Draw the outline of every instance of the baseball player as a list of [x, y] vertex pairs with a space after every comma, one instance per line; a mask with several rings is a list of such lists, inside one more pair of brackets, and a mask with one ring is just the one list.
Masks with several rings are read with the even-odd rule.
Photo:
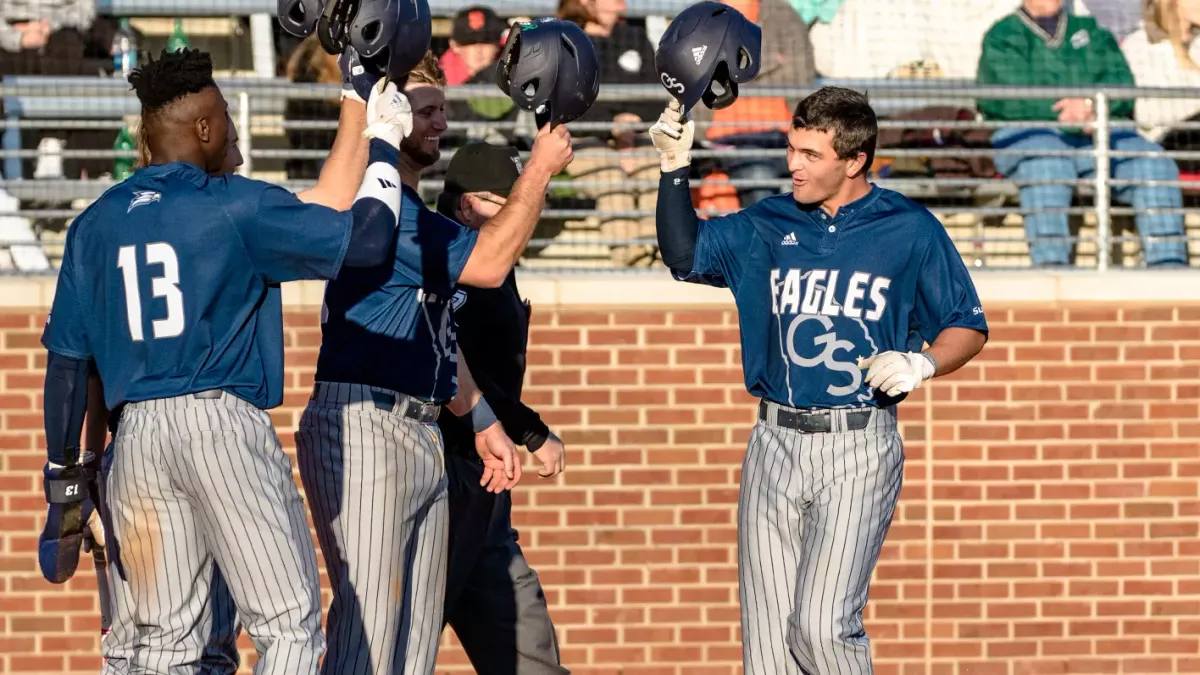
[[[366, 167], [368, 144], [362, 137], [366, 125], [365, 104], [379, 78], [359, 67], [358, 55], [352, 47], [339, 58], [342, 81], [342, 108], [333, 150], [316, 185], [297, 194], [299, 200], [338, 208], [352, 203]], [[241, 663], [236, 641], [242, 628], [237, 620], [236, 605], [218, 565], [214, 562], [207, 595], [194, 629], [187, 638], [190, 648], [199, 652], [195, 660], [199, 672], [214, 675], [235, 673]], [[128, 651], [121, 653], [122, 646], [129, 646], [137, 628], [132, 612], [133, 601], [129, 586], [119, 573], [103, 577], [101, 589], [102, 616], [108, 618], [101, 633], [114, 632], [115, 636], [106, 641], [106, 661], [128, 659]], [[94, 371], [89, 380], [88, 407], [85, 423], [86, 453], [102, 454], [91, 449], [105, 447], [109, 432], [116, 433], [118, 420], [105, 408], [102, 382]], [[243, 162], [236, 125], [228, 124], [227, 129], [228, 144], [224, 163], [218, 174], [233, 174]], [[144, 167], [151, 163], [144, 127], [139, 127], [139, 164]], [[107, 475], [111, 467], [112, 453], [106, 452], [100, 473]], [[102, 514], [106, 511], [102, 502], [95, 505]], [[98, 542], [102, 551], [104, 543], [102, 539]]]
[[412, 113], [405, 118], [399, 165], [369, 165], [364, 185], [388, 189], [401, 184], [402, 194], [389, 193], [390, 206], [400, 212], [391, 262], [370, 269], [346, 270], [327, 285], [314, 390], [296, 432], [298, 462], [334, 594], [327, 622], [328, 653], [322, 671], [330, 675], [432, 673], [442, 624], [446, 561], [447, 509], [441, 435], [435, 423], [443, 405], [469, 422], [484, 469], [481, 483], [494, 491], [505, 491], [520, 479], [520, 463], [514, 460], [515, 449], [458, 357], [450, 301], [456, 283], [489, 288], [501, 285], [529, 240], [544, 203], [549, 180], [571, 161], [570, 136], [565, 127], [544, 128], [537, 136], [527, 168], [514, 186], [506, 205], [476, 231], [427, 209], [416, 190], [422, 170], [438, 161], [440, 135], [446, 130], [444, 78], [433, 54], [428, 55], [408, 76], [404, 89]]
[[[119, 420], [104, 481], [108, 538], [115, 560], [109, 571], [126, 584], [129, 620], [105, 641], [106, 673], [165, 673], [196, 669], [205, 637], [198, 632], [217, 564], [260, 656], [255, 673], [315, 673], [323, 650], [316, 561], [298, 491], [266, 410], [282, 400], [282, 317], [278, 283], [303, 278], [331, 278], [344, 268], [379, 265], [388, 252], [397, 217], [378, 190], [360, 193], [348, 212], [303, 202], [282, 187], [218, 173], [226, 167], [230, 121], [226, 103], [212, 77], [211, 57], [200, 51], [184, 50], [163, 55], [131, 73], [130, 81], [139, 97], [152, 164], [110, 189], [72, 223], [51, 312], [42, 340], [48, 351], [45, 398], [48, 462], [44, 472], [50, 516], [38, 550], [44, 576], [60, 584], [73, 574], [79, 553], [75, 541], [95, 504], [81, 487], [87, 476], [79, 464], [79, 444], [89, 371], [93, 361], [103, 384], [105, 406]], [[392, 85], [373, 89], [365, 111], [371, 156], [384, 163], [396, 162], [395, 126], [402, 98]], [[353, 150], [330, 156], [330, 176], [356, 176]]]
[[[442, 414], [437, 422], [444, 436], [449, 506], [449, 549], [444, 621], [452, 626], [476, 672], [485, 675], [563, 675], [555, 632], [537, 573], [528, 566], [511, 523], [511, 498], [509, 492], [492, 493], [480, 486], [483, 467], [475, 451], [472, 430], [456, 416]], [[460, 284], [451, 299], [461, 352], [470, 358], [472, 377], [511, 438], [528, 449], [541, 464], [539, 475], [547, 479], [559, 475], [565, 467], [565, 446], [534, 411], [520, 401], [525, 369], [530, 307], [522, 300], [512, 271], [498, 288], [478, 288]], [[447, 168], [444, 192], [438, 197], [438, 212], [468, 227], [478, 227], [502, 208], [521, 172], [522, 163], [516, 149], [475, 142], [458, 149]]]
[[[945, 229], [926, 209], [901, 195], [867, 182], [877, 137], [876, 115], [863, 95], [847, 89], [826, 87], [800, 101], [787, 138], [792, 190], [720, 219], [699, 220], [691, 204], [688, 179], [694, 125], [681, 114], [685, 103], [674, 99], [649, 132], [662, 160], [656, 223], [663, 259], [677, 279], [732, 289], [739, 315], [746, 387], [759, 401], [759, 420], [750, 437], [742, 470], [738, 522], [739, 570], [744, 670], [748, 675], [861, 674], [874, 672], [862, 617], [870, 579], [893, 515], [901, 485], [904, 456], [895, 406], [929, 378], [954, 372], [982, 350], [988, 330], [972, 280]], [[736, 47], [718, 58], [736, 58]]]

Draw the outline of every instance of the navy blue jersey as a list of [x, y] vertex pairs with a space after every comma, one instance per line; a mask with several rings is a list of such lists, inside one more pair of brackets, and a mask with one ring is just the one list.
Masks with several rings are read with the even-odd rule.
[[257, 406], [269, 409], [282, 403], [283, 367], [282, 306], [278, 284], [292, 280], [332, 278], [340, 269], [351, 234], [352, 215], [302, 201], [284, 188], [234, 175], [213, 177], [191, 164], [175, 163], [144, 168], [106, 192], [70, 225], [52, 309], [41, 341], [48, 350], [77, 359], [95, 358], [104, 387], [106, 405], [168, 397], [220, 388]]
[[[447, 402], [457, 393], [457, 346], [451, 299], [455, 286], [479, 234], [427, 208], [416, 191], [402, 185], [394, 258], [391, 263], [372, 268], [345, 268], [326, 288], [322, 324], [322, 342], [315, 378], [320, 381], [356, 383], [391, 389], [424, 401]], [[374, 176], [372, 166], [363, 185], [385, 178]]]
[[857, 367], [857, 360], [889, 350], [918, 351], [948, 326], [988, 331], [983, 311], [968, 271], [941, 223], [924, 207], [895, 192], [874, 186], [867, 196], [841, 208], [833, 218], [820, 209], [800, 206], [789, 193], [770, 197], [736, 214], [700, 222], [692, 274], [679, 277], [733, 290], [739, 314], [745, 382], [750, 394], [790, 406], [823, 408], [891, 405], [904, 397], [891, 398], [864, 385], [864, 372]]

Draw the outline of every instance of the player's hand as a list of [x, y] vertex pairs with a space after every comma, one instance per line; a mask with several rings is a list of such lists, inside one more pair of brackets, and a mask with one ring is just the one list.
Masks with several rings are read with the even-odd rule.
[[934, 376], [934, 367], [931, 361], [919, 353], [888, 351], [858, 361], [858, 368], [867, 370], [866, 377], [867, 384], [893, 397], [903, 393], [911, 392], [919, 388], [924, 381]]
[[694, 136], [694, 124], [689, 115], [686, 120], [682, 113], [682, 106], [677, 100], [672, 99], [657, 121], [648, 131], [654, 145], [660, 156], [662, 172], [670, 172], [690, 165], [691, 161], [690, 151], [692, 147]]
[[371, 90], [366, 109], [367, 126], [363, 133], [367, 138], [378, 138], [385, 141], [398, 150], [403, 139], [412, 133], [413, 125], [413, 115], [411, 105], [405, 94], [400, 91], [395, 82], [385, 82], [381, 79]]
[[537, 472], [539, 476], [546, 479], [553, 478], [565, 471], [566, 460], [564, 443], [552, 432], [539, 449], [531, 454], [542, 464], [542, 468]]
[[537, 133], [527, 168], [536, 167], [537, 170], [544, 171], [552, 177], [562, 172], [570, 163], [573, 159], [573, 150], [571, 144], [571, 136], [565, 125], [559, 125], [552, 128], [549, 123]]
[[519, 482], [521, 475], [521, 466], [516, 457], [517, 449], [498, 421], [475, 435], [475, 444], [477, 453], [483, 463], [484, 469], [480, 485], [486, 487], [489, 492], [498, 493], [513, 487]]
[[372, 88], [376, 86], [380, 78], [367, 71], [362, 65], [355, 49], [348, 45], [338, 61], [342, 79], [342, 91], [341, 96], [344, 100], [348, 98], [365, 104], [369, 100]]
[[64, 583], [72, 577], [77, 568], [80, 550], [86, 540], [90, 538], [102, 547], [106, 541], [101, 519], [92, 501], [88, 484], [91, 474], [87, 468], [78, 464], [68, 467], [48, 463], [43, 471], [48, 500], [47, 522], [39, 538], [38, 555], [39, 565], [44, 578], [53, 583]]

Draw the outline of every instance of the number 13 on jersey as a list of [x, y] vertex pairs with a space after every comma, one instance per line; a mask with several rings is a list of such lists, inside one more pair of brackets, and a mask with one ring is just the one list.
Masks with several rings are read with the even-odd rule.
[[[153, 339], [161, 339], [179, 336], [184, 330], [184, 311], [182, 294], [179, 289], [179, 270], [177, 256], [172, 246], [162, 241], [144, 245], [144, 255], [147, 266], [162, 265], [162, 274], [151, 278], [152, 297], [165, 298], [167, 311], [164, 317], [152, 320]], [[137, 261], [137, 246], [124, 246], [119, 249], [117, 267], [122, 270], [128, 323], [132, 341], [139, 342], [144, 340], [143, 317], [139, 281], [140, 276]]]

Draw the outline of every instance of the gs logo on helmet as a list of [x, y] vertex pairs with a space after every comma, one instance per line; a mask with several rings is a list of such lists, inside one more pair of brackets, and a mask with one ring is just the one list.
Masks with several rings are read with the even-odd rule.
[[675, 91], [681, 95], [685, 93], [685, 88], [682, 82], [665, 72], [660, 75], [661, 82], [668, 91]]

